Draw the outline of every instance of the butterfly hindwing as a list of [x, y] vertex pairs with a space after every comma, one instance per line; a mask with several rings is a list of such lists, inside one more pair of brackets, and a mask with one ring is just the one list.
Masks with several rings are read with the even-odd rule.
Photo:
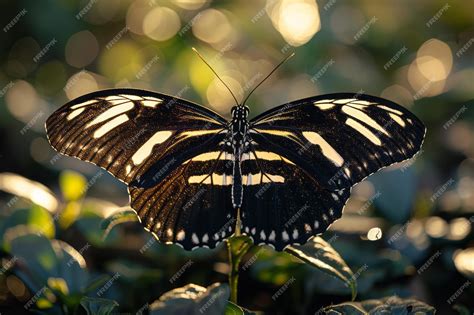
[[144, 226], [155, 234], [162, 242], [177, 243], [187, 249], [198, 247], [208, 247], [213, 248], [220, 242], [232, 234], [236, 223], [236, 212], [233, 208], [230, 197], [232, 181], [232, 165], [231, 154], [221, 149], [200, 154], [184, 162], [164, 179], [150, 188], [136, 187], [129, 187], [132, 208], [136, 210]]
[[383, 167], [411, 158], [420, 148], [424, 138], [425, 128], [418, 118], [404, 108], [390, 101], [372, 96], [344, 93], [318, 96], [289, 103], [273, 109], [250, 121], [250, 136], [255, 141], [293, 161], [313, 176], [320, 185], [332, 190], [348, 188]]
[[242, 165], [244, 196], [242, 207], [242, 231], [253, 239], [256, 244], [267, 244], [279, 250], [290, 244], [303, 244], [311, 237], [325, 231], [332, 222], [341, 217], [342, 210], [349, 196], [349, 188], [337, 191], [330, 191], [325, 188], [315, 179], [292, 161], [272, 151], [266, 151], [266, 143], [261, 144], [253, 142], [252, 150], [243, 156]]
[[151, 167], [158, 172], [162, 170], [161, 176], [165, 176], [183, 161], [206, 150], [208, 146], [217, 144], [225, 136], [221, 133], [224, 129], [226, 121], [218, 115], [200, 106], [187, 101], [162, 94], [133, 89], [115, 89], [96, 92], [77, 98], [60, 108], [49, 117], [46, 123], [47, 134], [51, 145], [61, 153], [91, 162], [107, 170], [125, 183], [138, 182], [142, 175], [146, 173]]

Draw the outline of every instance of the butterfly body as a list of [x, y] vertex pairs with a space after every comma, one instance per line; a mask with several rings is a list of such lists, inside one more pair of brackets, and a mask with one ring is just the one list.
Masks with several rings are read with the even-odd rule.
[[231, 112], [232, 118], [230, 125], [230, 139], [225, 143], [232, 148], [233, 156], [233, 172], [232, 197], [232, 201], [234, 208], [238, 208], [241, 206], [243, 198], [242, 176], [241, 167], [241, 161], [243, 153], [250, 145], [248, 134], [249, 124], [247, 118], [249, 112], [249, 108], [245, 106], [240, 105], [232, 108]]
[[314, 235], [322, 233], [341, 216], [352, 186], [383, 167], [411, 158], [421, 147], [426, 129], [420, 120], [406, 109], [390, 101], [373, 96], [349, 93], [327, 94], [295, 101], [274, 108], [248, 121], [248, 108], [242, 104], [233, 108], [232, 119], [228, 121], [205, 107], [169, 95], [134, 89], [114, 89], [91, 93], [71, 101], [54, 112], [46, 122], [47, 135], [52, 146], [61, 153], [91, 162], [103, 168], [128, 185], [131, 206], [136, 212], [145, 228], [153, 233], [161, 242], [179, 244], [188, 250], [197, 247], [214, 247], [238, 229], [258, 243], [269, 244], [279, 251], [289, 244], [304, 243]]

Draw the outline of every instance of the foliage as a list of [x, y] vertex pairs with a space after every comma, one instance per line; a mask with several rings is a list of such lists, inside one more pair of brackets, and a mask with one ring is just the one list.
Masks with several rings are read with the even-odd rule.
[[414, 314], [425, 314], [432, 315], [436, 312], [434, 308], [424, 303], [411, 299], [401, 299], [397, 297], [388, 297], [378, 300], [370, 300], [359, 302], [348, 302], [328, 307], [323, 310], [326, 314], [331, 315], [348, 314], [346, 315], [385, 314], [407, 315]]
[[[66, 201], [62, 212], [54, 216], [38, 205], [15, 210], [1, 221], [0, 231], [3, 235], [5, 253], [16, 260], [9, 272], [22, 280], [32, 296], [26, 305], [30, 308], [53, 314], [64, 312], [68, 314], [111, 314], [121, 306], [125, 292], [115, 291], [121, 286], [162, 282], [167, 269], [172, 265], [178, 265], [176, 258], [189, 259], [169, 278], [172, 283], [181, 277], [188, 267], [199, 260], [206, 260], [211, 250], [197, 250], [189, 254], [179, 248], [180, 254], [159, 269], [148, 269], [139, 263], [126, 259], [111, 260], [105, 266], [105, 272], [89, 268], [83, 255], [93, 247], [106, 249], [120, 243], [121, 236], [128, 228], [138, 224], [136, 214], [130, 210], [118, 210], [106, 218], [89, 205], [83, 194], [73, 194], [70, 185], [80, 190], [84, 189], [85, 181], [71, 172], [61, 176], [61, 190]], [[309, 285], [314, 279], [328, 288], [332, 285], [347, 287], [336, 292], [344, 294], [351, 293], [352, 299], [356, 296], [358, 275], [354, 274], [342, 257], [331, 245], [338, 237], [332, 237], [328, 242], [319, 236], [313, 238], [306, 244], [286, 247], [286, 252], [276, 253], [265, 247], [252, 245], [251, 239], [246, 236], [234, 236], [227, 240], [230, 266], [229, 279], [231, 285], [215, 283], [207, 288], [191, 283], [164, 293], [152, 303], [137, 304], [139, 297], [135, 297], [135, 309], [142, 313], [159, 314], [200, 314], [204, 308], [208, 314], [251, 314], [255, 313], [237, 304], [237, 276], [248, 268], [257, 280], [281, 289], [272, 296], [275, 301], [286, 289], [290, 290], [295, 277], [303, 276]], [[373, 307], [397, 307], [405, 302], [422, 307], [424, 303], [414, 301], [404, 302], [396, 298], [357, 303], [353, 302], [329, 307], [328, 311], [338, 312], [342, 309], [369, 309], [367, 305]], [[153, 259], [163, 259], [167, 250], [175, 251], [175, 246], [161, 245], [152, 237], [139, 249], [142, 254]], [[71, 230], [79, 230], [88, 243], [77, 251], [64, 241], [53, 237], [67, 236]], [[69, 204], [79, 202], [80, 210], [69, 224], [64, 225], [54, 219], [62, 217]], [[330, 277], [322, 281], [322, 274], [326, 274]], [[102, 239], [95, 236], [103, 234]]]
[[[0, 314], [23, 314], [26, 309], [42, 314], [150, 313], [150, 306], [167, 292], [193, 284], [205, 289], [213, 283], [227, 283], [231, 269], [239, 278], [237, 303], [226, 302], [225, 314], [250, 314], [256, 310], [272, 314], [314, 314], [323, 310], [339, 313], [341, 308], [370, 312], [370, 306], [381, 308], [387, 301], [403, 310], [404, 305], [431, 309], [410, 299], [417, 299], [434, 306], [439, 314], [472, 314], [474, 310], [473, 262], [474, 182], [474, 116], [472, 96], [473, 59], [472, 30], [472, 2], [423, 1], [419, 3], [392, 1], [317, 1], [318, 19], [305, 19], [320, 28], [312, 37], [299, 36], [305, 18], [278, 18], [281, 13], [293, 13], [315, 1], [302, 1], [291, 10], [284, 10], [281, 5], [295, 5], [293, 1], [219, 1], [83, 1], [6, 1], [0, 13], [4, 28], [0, 58], [0, 171], [0, 196]], [[200, 103], [226, 116], [234, 102], [206, 66], [189, 49], [196, 46], [234, 91], [243, 94], [254, 85], [257, 75], [262, 75], [293, 50], [297, 54], [254, 93], [248, 104], [253, 116], [273, 106], [312, 95], [348, 91], [379, 95], [409, 108], [425, 123], [429, 131], [421, 153], [413, 160], [387, 169], [356, 186], [341, 218], [329, 231], [307, 243], [280, 253], [268, 247], [252, 245], [230, 260], [225, 244], [214, 250], [198, 249], [188, 253], [177, 246], [161, 244], [136, 221], [135, 212], [117, 205], [127, 205], [126, 187], [100, 169], [54, 152], [45, 137], [44, 122], [49, 113], [73, 98], [98, 89], [124, 87], [151, 89]], [[179, 23], [160, 23], [164, 8], [175, 13]], [[174, 27], [175, 36], [158, 40], [152, 36]], [[381, 228], [380, 238], [367, 238], [371, 228]], [[308, 41], [298, 46], [289, 45], [290, 36]]]

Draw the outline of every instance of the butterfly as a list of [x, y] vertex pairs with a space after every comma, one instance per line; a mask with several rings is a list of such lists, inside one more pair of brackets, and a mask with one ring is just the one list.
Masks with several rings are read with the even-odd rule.
[[217, 244], [235, 233], [249, 235], [256, 244], [267, 244], [280, 251], [288, 245], [305, 243], [312, 236], [322, 233], [341, 216], [352, 186], [383, 167], [411, 158], [420, 150], [426, 130], [422, 122], [407, 109], [386, 99], [362, 94], [344, 93], [321, 95], [295, 101], [273, 108], [249, 121], [249, 108], [243, 102], [231, 108], [232, 119], [229, 121], [209, 109], [178, 97], [137, 89], [112, 89], [98, 91], [76, 98], [58, 109], [47, 119], [46, 128], [50, 144], [60, 153], [94, 163], [109, 172], [128, 186], [131, 207], [135, 210], [145, 228], [150, 231], [163, 243], [176, 243], [187, 249], [202, 247], [214, 248]]

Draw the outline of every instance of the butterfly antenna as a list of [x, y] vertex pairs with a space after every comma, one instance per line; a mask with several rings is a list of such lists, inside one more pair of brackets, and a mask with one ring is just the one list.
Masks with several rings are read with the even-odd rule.
[[230, 88], [229, 87], [216, 72], [197, 50], [193, 47], [192, 48], [192, 49], [199, 57], [210, 69], [214, 74], [223, 84], [228, 90], [232, 96], [237, 106], [239, 105], [237, 99]]
[[282, 60], [263, 80], [255, 86], [247, 96], [242, 103], [243, 104], [247, 103], [246, 102], [255, 90], [262, 84], [282, 65], [289, 59], [295, 55], [295, 53], [293, 52]]

